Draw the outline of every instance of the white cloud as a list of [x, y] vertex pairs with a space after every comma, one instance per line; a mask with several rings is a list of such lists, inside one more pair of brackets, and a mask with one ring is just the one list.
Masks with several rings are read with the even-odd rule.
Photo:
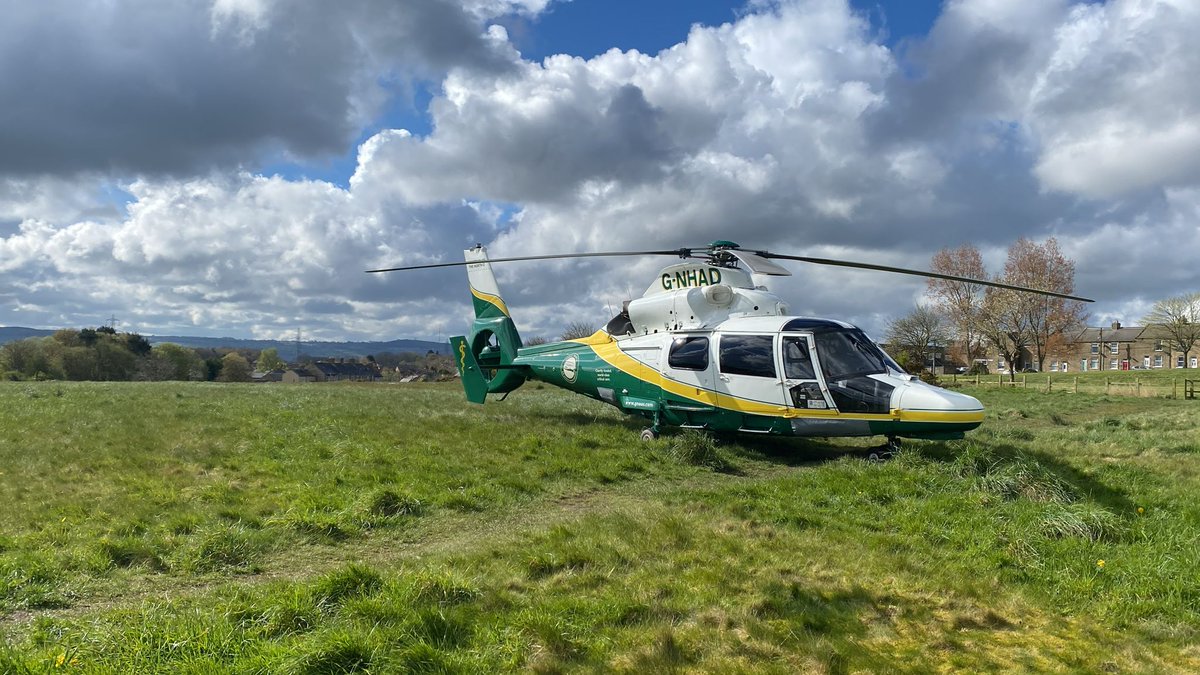
[[1100, 199], [1164, 185], [1191, 185], [1200, 180], [1200, 60], [1194, 37], [1200, 29], [1200, 4], [1179, 0], [1114, 0], [1107, 4], [1076, 5], [1055, 33], [1055, 51], [1039, 73], [1029, 97], [1028, 124], [1041, 144], [1041, 153], [1035, 172], [1046, 187]]
[[[1196, 164], [1198, 85], [1184, 75], [1200, 70], [1184, 39], [1197, 29], [1193, 4], [1115, 0], [1105, 5], [969, 0], [950, 2], [929, 37], [900, 56], [878, 43], [867, 21], [839, 0], [805, 0], [751, 4], [755, 12], [720, 27], [693, 27], [686, 41], [654, 55], [613, 50], [588, 60], [561, 55], [537, 63], [520, 60], [501, 29], [484, 30], [478, 22], [507, 13], [540, 13], [546, 3], [482, 0], [458, 6], [477, 23], [455, 23], [461, 12], [427, 19], [440, 27], [473, 26], [480, 58], [455, 61], [432, 45], [420, 57], [446, 69], [430, 108], [430, 134], [386, 129], [363, 142], [349, 187], [218, 170], [180, 178], [144, 177], [119, 186], [133, 199], [127, 208], [98, 196], [97, 179], [9, 179], [0, 190], [0, 321], [37, 316], [36, 325], [76, 325], [117, 311], [161, 332], [187, 325], [260, 335], [289, 335], [299, 326], [316, 337], [438, 337], [466, 326], [464, 275], [454, 269], [372, 278], [364, 268], [458, 259], [463, 248], [482, 240], [498, 255], [694, 246], [720, 239], [786, 252], [923, 268], [937, 248], [973, 242], [995, 261], [1018, 235], [1040, 240], [1053, 234], [1078, 263], [1077, 291], [1102, 299], [1097, 316], [1132, 311], [1154, 297], [1200, 287], [1200, 275], [1186, 257], [1199, 247], [1200, 172]], [[554, 335], [572, 319], [603, 321], [609, 308], [644, 288], [662, 259], [507, 265], [498, 274], [519, 322], [526, 332]], [[771, 281], [796, 311], [859, 321], [879, 333], [886, 317], [910, 308], [923, 289], [920, 280], [795, 265], [795, 277]], [[255, 49], [271, 36], [279, 7], [224, 2], [222, 11], [256, 20]], [[408, 62], [384, 45], [383, 32], [366, 41], [368, 63]], [[346, 109], [339, 103], [326, 121], [337, 127]]]

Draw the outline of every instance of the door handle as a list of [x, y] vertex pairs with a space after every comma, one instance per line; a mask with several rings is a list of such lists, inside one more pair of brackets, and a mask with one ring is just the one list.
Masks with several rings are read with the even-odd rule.
[[723, 374], [721, 374], [720, 376], [719, 374], [719, 379], [724, 382], [728, 382], [730, 381], [729, 377]]

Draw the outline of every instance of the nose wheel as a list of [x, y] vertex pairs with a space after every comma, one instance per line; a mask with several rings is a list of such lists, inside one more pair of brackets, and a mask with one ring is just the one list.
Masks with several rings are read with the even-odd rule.
[[888, 461], [894, 458], [895, 454], [900, 451], [901, 447], [900, 440], [893, 436], [889, 436], [887, 441], [884, 445], [868, 450], [866, 456], [867, 460], [874, 463], [880, 463]]

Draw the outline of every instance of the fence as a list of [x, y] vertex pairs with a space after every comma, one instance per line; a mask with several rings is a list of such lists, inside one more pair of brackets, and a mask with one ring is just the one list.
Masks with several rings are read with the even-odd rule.
[[[1160, 397], [1179, 398], [1180, 378], [1171, 378], [1169, 382], [1159, 378], [1143, 381], [1141, 377], [1136, 377], [1131, 381], [1125, 378], [1117, 379], [1105, 377], [1102, 382], [1097, 378], [1084, 378], [1083, 383], [1078, 376], [1053, 378], [1049, 373], [1043, 378], [1039, 376], [1031, 383], [1025, 373], [1010, 381], [1008, 375], [1000, 374], [993, 376], [952, 374], [953, 384], [967, 384], [977, 386], [992, 386], [1034, 389], [1045, 392], [1057, 391], [1062, 392], [1133, 396], [1140, 397]], [[1183, 392], [1186, 399], [1200, 398], [1200, 380], [1183, 379]]]

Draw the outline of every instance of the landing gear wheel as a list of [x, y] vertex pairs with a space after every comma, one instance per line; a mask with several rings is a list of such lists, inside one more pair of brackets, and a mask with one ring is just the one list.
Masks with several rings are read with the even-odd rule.
[[900, 451], [901, 447], [899, 439], [895, 437], [889, 437], [886, 444], [877, 448], [873, 448], [867, 451], [866, 458], [869, 462], [876, 463], [880, 463], [888, 461], [894, 458], [895, 454]]
[[658, 432], [651, 428], [647, 428], [642, 431], [640, 437], [641, 441], [651, 441], [656, 440], [659, 436]]

